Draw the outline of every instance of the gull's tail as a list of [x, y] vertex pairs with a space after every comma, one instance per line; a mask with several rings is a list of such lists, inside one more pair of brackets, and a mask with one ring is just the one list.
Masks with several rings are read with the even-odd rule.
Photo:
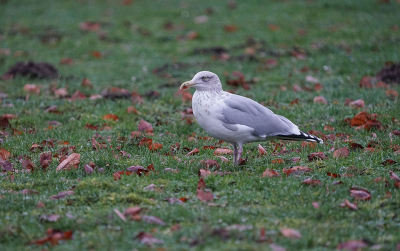
[[277, 135], [277, 139], [287, 140], [302, 141], [316, 142], [322, 144], [323, 142], [323, 140], [313, 135], [300, 131], [300, 134], [298, 135], [294, 134], [290, 135]]

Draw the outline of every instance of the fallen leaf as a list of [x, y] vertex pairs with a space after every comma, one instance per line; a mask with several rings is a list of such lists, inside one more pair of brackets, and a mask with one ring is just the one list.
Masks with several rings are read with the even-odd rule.
[[203, 177], [201, 177], [198, 183], [197, 190], [197, 198], [201, 201], [206, 202], [215, 200], [214, 199], [214, 197], [212, 193], [211, 192], [207, 192], [205, 191], [205, 187], [206, 185], [204, 180]]
[[390, 89], [385, 92], [386, 96], [392, 99], [395, 99], [399, 97], [399, 94], [396, 90]]
[[204, 161], [204, 165], [205, 164], [207, 168], [214, 168], [219, 169], [220, 167], [219, 163], [217, 161], [210, 159], [206, 159], [208, 160]]
[[0, 151], [0, 158], [4, 160], [8, 160], [12, 155], [11, 152], [10, 152], [3, 148], [1, 148]]
[[364, 108], [365, 106], [365, 102], [361, 99], [357, 99], [359, 100], [351, 101], [348, 105], [352, 108]]
[[151, 133], [153, 132], [153, 128], [151, 124], [148, 122], [144, 120], [141, 120], [139, 123], [138, 127], [138, 131]]
[[305, 81], [312, 83], [315, 83], [316, 84], [320, 82], [319, 79], [316, 78], [310, 75], [308, 75], [305, 77]]
[[81, 81], [81, 86], [86, 87], [92, 88], [93, 86], [92, 82], [87, 78], [83, 78], [82, 83]]
[[66, 158], [68, 159], [66, 159], [60, 163], [58, 167], [56, 168], [56, 172], [64, 170], [69, 170], [72, 168], [77, 169], [80, 162], [80, 154], [76, 153], [72, 153], [71, 155]]
[[320, 204], [317, 202], [313, 201], [312, 204], [315, 209], [319, 209], [320, 208]]
[[230, 154], [234, 153], [232, 152], [234, 151], [229, 149], [223, 148], [218, 148], [214, 151], [214, 155]]
[[340, 178], [341, 176], [342, 175], [334, 173], [328, 172], [327, 171], [327, 175], [333, 178]]
[[328, 104], [328, 101], [322, 96], [316, 96], [315, 98], [314, 96], [313, 102], [316, 104]]
[[391, 159], [388, 159], [386, 160], [380, 164], [386, 166], [396, 164], [397, 162]]
[[371, 82], [374, 80], [374, 77], [369, 76], [364, 76], [360, 81], [359, 83], [359, 87], [363, 88], [367, 88], [369, 89], [373, 88], [373, 86]]
[[364, 248], [368, 247], [368, 244], [362, 240], [351, 240], [346, 242], [345, 242], [338, 245], [337, 250], [345, 250], [358, 251], [363, 249]]
[[72, 239], [72, 237], [73, 231], [63, 231], [55, 229], [50, 228], [46, 230], [46, 237], [40, 238], [36, 240], [29, 242], [30, 245], [36, 244], [37, 245], [43, 245], [48, 242], [50, 242], [52, 246], [54, 246], [58, 244], [60, 240], [68, 240]]
[[186, 156], [191, 156], [196, 154], [199, 153], [199, 149], [196, 148], [190, 151], [190, 152], [185, 155]]
[[278, 177], [281, 175], [278, 172], [272, 169], [267, 168], [264, 172], [263, 171], [262, 177]]
[[74, 101], [77, 100], [82, 100], [87, 98], [86, 95], [81, 92], [77, 90], [75, 92], [68, 100]]
[[25, 84], [23, 88], [24, 91], [31, 93], [40, 94], [41, 85], [29, 84]]
[[285, 248], [274, 243], [270, 243], [269, 246], [272, 251], [286, 251], [286, 250]]
[[28, 159], [24, 159], [22, 163], [22, 167], [26, 170], [30, 170], [32, 172], [36, 170], [36, 167], [32, 161]]
[[51, 152], [49, 153], [42, 153], [40, 156], [40, 164], [43, 170], [46, 170], [48, 166], [49, 166], [52, 161], [52, 156]]
[[39, 192], [35, 190], [25, 189], [20, 192], [24, 195], [38, 195], [39, 193]]
[[12, 172], [13, 170], [13, 164], [11, 162], [4, 160], [0, 158], [0, 162], [1, 170], [3, 171]]
[[103, 116], [102, 119], [105, 120], [110, 120], [117, 121], [119, 119], [117, 115], [111, 114], [107, 114]]
[[62, 199], [66, 197], [67, 196], [69, 196], [74, 195], [74, 191], [67, 190], [69, 191], [64, 191], [60, 192], [56, 195], [54, 195], [50, 197], [53, 200], [58, 199]]
[[275, 159], [270, 162], [273, 164], [283, 164], [286, 162], [282, 159]]
[[121, 175], [126, 175], [128, 176], [132, 174], [131, 172], [127, 171], [118, 171], [114, 173], [113, 174], [114, 181], [120, 180], [121, 179]]
[[72, 58], [64, 58], [60, 60], [59, 64], [64, 65], [73, 65], [74, 61]]
[[131, 166], [127, 168], [128, 171], [134, 173], [135, 173], [139, 176], [141, 176], [143, 174], [148, 175], [149, 172], [150, 171], [141, 166]]
[[318, 160], [323, 160], [328, 159], [323, 152], [314, 152], [307, 156], [309, 161]]
[[238, 29], [238, 27], [234, 25], [225, 25], [224, 28], [225, 31], [229, 33], [232, 33], [237, 31]]
[[364, 188], [352, 187], [350, 190], [350, 196], [355, 198], [357, 200], [367, 201], [371, 199], [371, 195], [369, 191]]
[[36, 208], [41, 208], [45, 207], [45, 204], [42, 202], [40, 200], [36, 206]]
[[129, 216], [134, 216], [138, 214], [139, 214], [142, 209], [139, 207], [130, 207], [126, 209], [125, 208], [124, 215], [126, 216], [131, 215]]
[[173, 95], [177, 96], [181, 96], [182, 101], [184, 102], [189, 101], [189, 102], [193, 100], [192, 99], [193, 95], [189, 92], [185, 90], [179, 90]]
[[398, 175], [397, 174], [390, 170], [389, 172], [390, 176], [390, 178], [397, 182], [400, 182], [400, 179]]
[[125, 215], [121, 213], [118, 209], [114, 209], [114, 211], [119, 218], [123, 221], [126, 222], [127, 221], [125, 216], [123, 216]]
[[306, 172], [310, 172], [314, 170], [308, 167], [302, 166], [295, 166], [293, 167], [288, 169], [284, 168], [283, 167], [282, 172], [289, 176], [290, 175], [295, 175], [302, 174]]
[[42, 149], [44, 148], [40, 145], [35, 143], [33, 143], [30, 149], [31, 152], [36, 152], [44, 150]]
[[347, 207], [353, 210], [358, 210], [358, 208], [357, 204], [353, 203], [355, 204], [349, 202], [346, 198], [344, 201], [344, 203], [342, 203], [338, 206], [343, 207]]
[[59, 219], [63, 216], [56, 214], [52, 214], [48, 215], [43, 215], [38, 218], [41, 220], [46, 220], [44, 221], [55, 222], [59, 220], [57, 219]]
[[305, 185], [316, 186], [322, 185], [322, 182], [321, 181], [317, 179], [308, 178], [304, 180], [301, 183]]
[[287, 238], [294, 239], [300, 239], [302, 237], [300, 232], [298, 230], [287, 228], [283, 229], [280, 229], [281, 234], [285, 237]]
[[335, 158], [344, 158], [349, 156], [349, 151], [348, 147], [343, 147], [341, 148], [340, 148], [334, 151], [333, 156]]
[[363, 146], [359, 144], [354, 142], [350, 142], [349, 145], [351, 150], [361, 149], [365, 149], [364, 148]]
[[150, 234], [145, 232], [141, 232], [134, 238], [137, 239], [143, 244], [151, 246], [154, 244], [161, 244], [165, 243], [161, 240], [154, 237]]
[[267, 151], [259, 144], [258, 146], [258, 150], [260, 155], [268, 155]]
[[138, 110], [133, 106], [131, 106], [127, 107], [127, 110], [126, 110], [128, 114], [133, 114], [131, 113], [138, 114], [139, 114]]
[[86, 164], [84, 167], [85, 172], [88, 174], [92, 174], [93, 172], [94, 171], [92, 167]]
[[157, 217], [153, 216], [143, 215], [142, 218], [143, 221], [147, 223], [161, 225], [161, 226], [165, 226], [167, 224], [164, 221]]

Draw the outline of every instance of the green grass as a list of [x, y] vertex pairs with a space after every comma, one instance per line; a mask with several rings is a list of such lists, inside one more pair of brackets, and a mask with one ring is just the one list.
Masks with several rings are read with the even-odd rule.
[[[131, 5], [125, 6], [118, 1], [59, 1], [8, 0], [0, 2], [0, 48], [10, 50], [10, 55], [0, 54], [0, 74], [19, 61], [45, 61], [56, 65], [61, 75], [57, 80], [33, 80], [21, 77], [10, 80], [0, 80], [0, 91], [9, 95], [1, 101], [0, 114], [13, 114], [18, 116], [10, 125], [22, 135], [17, 135], [9, 128], [1, 131], [11, 133], [0, 146], [13, 154], [10, 160], [18, 171], [23, 168], [17, 157], [27, 155], [38, 166], [41, 152], [30, 152], [31, 145], [46, 140], [69, 141], [82, 156], [78, 170], [55, 173], [59, 159], [54, 158], [47, 172], [15, 173], [14, 183], [0, 175], [0, 236], [0, 250], [7, 250], [148, 250], [163, 247], [167, 250], [269, 250], [268, 243], [257, 243], [261, 227], [265, 228], [271, 241], [290, 250], [335, 250], [341, 242], [364, 239], [371, 246], [377, 244], [384, 250], [394, 250], [400, 239], [399, 192], [391, 179], [389, 187], [372, 181], [379, 176], [389, 180], [389, 169], [400, 175], [399, 164], [384, 166], [380, 163], [387, 159], [400, 160], [389, 145], [400, 145], [400, 138], [395, 135], [391, 143], [389, 133], [400, 127], [392, 118], [399, 119], [398, 102], [387, 97], [384, 89], [362, 89], [357, 85], [363, 76], [376, 74], [388, 61], [400, 62], [400, 31], [392, 28], [400, 23], [400, 4], [392, 0], [390, 4], [381, 4], [375, 1], [237, 1], [237, 9], [228, 9], [226, 1], [151, 1], [137, 0]], [[276, 113], [288, 117], [304, 131], [315, 130], [324, 132], [324, 125], [334, 126], [336, 133], [349, 133], [352, 140], [366, 147], [371, 140], [379, 141], [381, 147], [374, 152], [352, 151], [348, 158], [335, 159], [329, 149], [348, 146], [348, 142], [338, 138], [314, 149], [301, 148], [301, 143], [288, 142], [285, 148], [302, 150], [280, 156], [272, 156], [275, 145], [269, 142], [261, 143], [271, 155], [258, 158], [257, 143], [245, 145], [246, 165], [238, 167], [220, 162], [222, 170], [233, 172], [229, 175], [207, 177], [207, 186], [218, 198], [215, 202], [226, 207], [211, 207], [196, 198], [199, 160], [218, 159], [211, 150], [203, 150], [202, 146], [216, 144], [217, 140], [195, 142], [187, 139], [193, 133], [201, 137], [207, 135], [195, 121], [191, 126], [181, 120], [181, 111], [192, 105], [174, 96], [181, 82], [191, 79], [199, 70], [211, 70], [219, 75], [226, 91], [234, 88], [225, 84], [224, 72], [242, 71], [248, 80], [255, 77], [260, 80], [248, 90], [237, 88], [236, 93], [263, 102]], [[88, 95], [99, 94], [107, 87], [120, 87], [143, 94], [154, 89], [161, 94], [158, 99], [144, 97], [144, 104], [135, 105], [141, 114], [128, 114], [125, 109], [133, 104], [129, 99], [68, 101], [57, 97], [50, 91], [53, 85], [68, 88], [69, 96], [78, 90]], [[385, 126], [385, 130], [356, 130], [342, 122], [360, 111], [343, 105], [346, 99], [364, 99], [366, 106], [363, 110], [381, 115], [378, 119]], [[163, 148], [155, 152], [139, 146], [130, 137], [142, 118], [154, 125], [154, 141], [163, 144]], [[166, 222], [165, 227], [138, 221], [122, 222], [112, 209], [122, 210], [131, 206], [139, 206], [145, 210], [143, 214], [157, 216]], [[53, 247], [28, 245], [30, 241], [43, 237], [48, 228], [74, 231], [72, 239]], [[364, 186], [372, 193], [372, 200], [358, 203], [359, 211], [338, 207], [346, 199], [353, 201], [348, 189], [354, 185]], [[294, 165], [308, 166], [315, 171], [298, 177], [260, 178], [266, 167], [280, 171]], [[148, 176], [124, 176], [115, 182], [112, 174], [133, 165], [147, 166], [153, 164], [156, 171]], [[209, 54], [197, 54], [195, 49], [221, 46], [229, 50], [230, 60], [216, 60]], [[343, 173], [352, 165], [363, 171], [352, 178], [340, 178], [344, 185], [332, 186], [333, 181], [325, 172]], [[314, 86], [305, 82], [305, 75], [312, 75], [320, 80], [324, 90], [293, 92], [292, 85]], [[100, 22], [107, 37], [101, 41], [95, 32], [82, 32], [78, 25], [85, 21]], [[133, 238], [141, 231], [150, 232], [165, 243], [148, 247]], [[96, 133], [111, 138], [107, 148], [97, 151], [92, 149], [90, 139]], [[218, 230], [235, 224], [248, 225], [253, 229], [240, 232], [232, 230], [226, 238], [217, 235]], [[241, 59], [250, 37], [257, 40], [254, 59]], [[281, 228], [293, 228], [301, 231], [302, 239], [290, 240], [279, 234]], [[30, 94], [28, 101], [23, 88], [26, 83], [42, 85], [40, 95]], [[105, 169], [104, 173], [85, 174], [83, 166], [91, 161]], [[330, 159], [310, 163], [306, 155], [322, 150]], [[73, 187], [76, 194], [60, 200], [51, 200], [50, 196]], [[208, 6], [214, 10], [206, 24], [195, 24], [194, 18], [204, 14]], [[302, 157], [299, 164], [271, 164], [272, 159], [281, 158], [288, 160], [292, 157]], [[324, 185], [315, 187], [301, 185], [301, 181], [308, 177], [320, 179]], [[182, 162], [164, 154], [177, 142], [182, 146], [176, 155]], [[306, 51], [306, 60], [296, 59], [289, 54], [295, 47]], [[41, 221], [40, 215], [59, 214], [64, 216], [56, 222]], [[108, 125], [112, 130], [94, 131], [84, 128], [87, 123], [99, 126]], [[189, 200], [183, 204], [171, 205], [163, 199], [185, 197]], [[165, 64], [169, 65], [163, 73], [169, 73], [172, 77], [166, 78], [151, 72]], [[275, 58], [279, 63], [277, 67], [266, 71], [265, 59]], [[115, 158], [116, 146], [131, 154], [131, 158]], [[313, 97], [323, 95], [329, 101], [328, 105], [313, 104]], [[201, 149], [199, 154], [187, 158], [183, 147]], [[198, 37], [192, 40], [178, 39], [191, 31], [197, 31]], [[108, 113], [118, 115], [119, 121], [105, 121], [101, 118]], [[55, 104], [62, 114], [47, 113], [43, 110]], [[86, 77], [94, 84], [93, 88], [81, 87], [81, 80]], [[68, 57], [74, 59], [74, 65], [60, 65], [59, 60]], [[161, 192], [142, 190], [151, 183], [161, 188]], [[236, 25], [238, 30], [232, 33], [224, 32], [224, 25]], [[37, 190], [39, 195], [21, 195], [23, 189]], [[62, 124], [49, 131], [47, 121], [57, 121]], [[178, 169], [180, 173], [163, 173], [166, 167]], [[57, 145], [42, 150], [55, 152], [63, 146]], [[174, 30], [163, 29], [166, 22], [172, 22]], [[94, 50], [103, 54], [100, 59], [92, 56]], [[277, 24], [280, 30], [272, 31], [269, 24]], [[317, 211], [312, 205], [314, 200], [322, 206]], [[46, 205], [43, 209], [35, 207], [40, 200]], [[182, 227], [176, 231], [170, 229], [176, 223]], [[290, 106], [290, 102], [297, 98], [300, 104]], [[311, 71], [304, 73], [299, 70], [307, 66]], [[393, 84], [390, 88], [400, 91], [399, 85]], [[306, 30], [306, 35], [299, 34], [298, 29]], [[65, 217], [66, 212], [73, 215], [72, 219]], [[149, 32], [149, 36], [142, 36], [143, 30]], [[280, 86], [285, 86], [289, 89], [283, 92]], [[378, 140], [374, 139], [371, 133], [376, 133]], [[384, 197], [390, 191], [392, 198]]]

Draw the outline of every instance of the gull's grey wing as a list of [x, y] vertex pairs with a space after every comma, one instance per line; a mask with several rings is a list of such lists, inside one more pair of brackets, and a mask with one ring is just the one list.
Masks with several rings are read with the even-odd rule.
[[230, 95], [228, 98], [224, 99], [225, 106], [223, 109], [221, 119], [225, 127], [233, 131], [237, 131], [238, 129], [237, 124], [241, 125], [245, 125], [254, 129], [253, 134], [256, 136], [266, 137], [270, 136], [300, 134], [298, 127], [285, 117], [274, 114], [272, 111], [258, 103], [248, 98], [236, 95]]

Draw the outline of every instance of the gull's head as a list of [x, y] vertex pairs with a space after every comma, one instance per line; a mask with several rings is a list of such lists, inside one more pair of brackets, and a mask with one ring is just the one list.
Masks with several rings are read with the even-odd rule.
[[218, 76], [214, 73], [207, 71], [203, 71], [199, 72], [194, 76], [192, 80], [184, 82], [180, 87], [180, 89], [186, 89], [193, 86], [194, 87], [199, 91], [222, 91], [222, 85]]

